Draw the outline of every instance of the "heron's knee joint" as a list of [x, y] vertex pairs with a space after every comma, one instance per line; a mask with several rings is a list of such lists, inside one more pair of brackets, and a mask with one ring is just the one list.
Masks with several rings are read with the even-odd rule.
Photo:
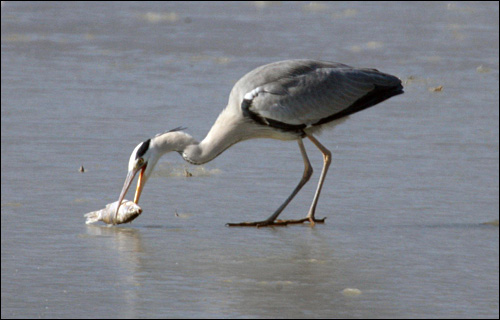
[[305, 179], [309, 179], [312, 175], [314, 171], [312, 167], [313, 166], [308, 166], [307, 168], [306, 166], [303, 176]]
[[331, 157], [331, 152], [329, 151], [327, 152], [326, 152], [323, 154], [324, 162], [329, 164], [330, 162], [331, 164], [332, 155]]

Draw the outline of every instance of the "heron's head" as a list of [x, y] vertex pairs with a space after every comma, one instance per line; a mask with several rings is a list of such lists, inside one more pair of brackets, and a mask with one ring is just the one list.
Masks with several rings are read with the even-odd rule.
[[135, 177], [139, 172], [139, 176], [136, 190], [133, 202], [138, 203], [142, 190], [153, 169], [159, 157], [157, 150], [153, 146], [150, 139], [149, 139], [137, 145], [131, 154], [128, 167], [128, 173], [119, 197], [118, 204], [115, 215], [116, 216], [123, 200]]
[[169, 152], [174, 151], [182, 153], [186, 146], [197, 143], [190, 135], [181, 131], [184, 127], [178, 127], [169, 131], [160, 134], [137, 145], [131, 154], [128, 167], [128, 173], [119, 198], [119, 202], [115, 214], [115, 219], [122, 202], [129, 188], [138, 172], [140, 172], [133, 202], [138, 203], [141, 193], [146, 182], [150, 176], [156, 164], [161, 156]]

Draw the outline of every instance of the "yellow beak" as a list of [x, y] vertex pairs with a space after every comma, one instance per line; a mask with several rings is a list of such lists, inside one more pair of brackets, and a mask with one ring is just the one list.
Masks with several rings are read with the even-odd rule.
[[134, 198], [134, 201], [137, 205], [145, 183], [144, 171], [145, 172], [147, 165], [147, 164], [141, 168], [135, 169], [131, 171], [128, 173], [123, 187], [119, 197], [117, 208], [115, 214], [115, 220], [116, 220], [121, 204], [126, 194], [132, 183], [135, 176], [139, 170], [141, 171], [139, 175], [137, 186]]

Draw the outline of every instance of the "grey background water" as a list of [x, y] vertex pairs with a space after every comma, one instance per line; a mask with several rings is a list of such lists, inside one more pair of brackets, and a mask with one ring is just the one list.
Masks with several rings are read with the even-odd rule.
[[[1, 2], [1, 316], [12, 318], [210, 317], [304, 318], [315, 317], [427, 317], [478, 318], [499, 316], [499, 92], [499, 11], [497, 2], [356, 3], [261, 2], [223, 3], [149, 3], [145, 2], [105, 3]], [[325, 225], [253, 229], [229, 229], [224, 223], [264, 219], [283, 201], [300, 178], [304, 167], [296, 143], [259, 139], [238, 144], [204, 167], [189, 166], [176, 154], [167, 154], [146, 186], [140, 203], [145, 212], [131, 224], [112, 228], [85, 225], [83, 214], [117, 200], [126, 174], [129, 155], [136, 144], [156, 134], [181, 125], [201, 140], [225, 105], [231, 87], [243, 74], [262, 64], [288, 58], [314, 58], [379, 69], [397, 75], [405, 82], [405, 94], [355, 115], [350, 120], [318, 137], [333, 153], [333, 163], [318, 208], [318, 217], [328, 216]], [[320, 153], [306, 141], [316, 174], [283, 214], [284, 218], [302, 218], [310, 205], [322, 163]], [[185, 169], [193, 173], [192, 178], [182, 176]], [[87, 172], [77, 172], [82, 164]]]

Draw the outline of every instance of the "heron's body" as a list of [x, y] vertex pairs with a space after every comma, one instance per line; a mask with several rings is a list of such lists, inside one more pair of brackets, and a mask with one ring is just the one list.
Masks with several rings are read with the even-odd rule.
[[[201, 164], [210, 161], [237, 142], [255, 138], [267, 138], [297, 141], [305, 164], [304, 174], [299, 184], [281, 207], [270, 217], [263, 221], [229, 225], [248, 226], [260, 226], [309, 221], [313, 224], [323, 220], [315, 220], [314, 213], [324, 179], [331, 160], [330, 153], [313, 135], [326, 126], [333, 125], [345, 120], [347, 116], [372, 106], [395, 95], [403, 93], [401, 82], [398, 78], [372, 69], [354, 68], [343, 64], [311, 60], [286, 60], [262, 66], [248, 73], [237, 82], [230, 93], [228, 104], [219, 116], [205, 138], [200, 143], [188, 134], [176, 129], [156, 136], [138, 145], [131, 155], [128, 175], [120, 199], [124, 197], [136, 173], [141, 170], [135, 199], [137, 203], [144, 184], [158, 159], [164, 154], [171, 151], [178, 151], [186, 161], [195, 164]], [[276, 218], [312, 175], [312, 169], [302, 142], [306, 136], [323, 152], [325, 162], [313, 203], [306, 219], [296, 220], [276, 221]]]

